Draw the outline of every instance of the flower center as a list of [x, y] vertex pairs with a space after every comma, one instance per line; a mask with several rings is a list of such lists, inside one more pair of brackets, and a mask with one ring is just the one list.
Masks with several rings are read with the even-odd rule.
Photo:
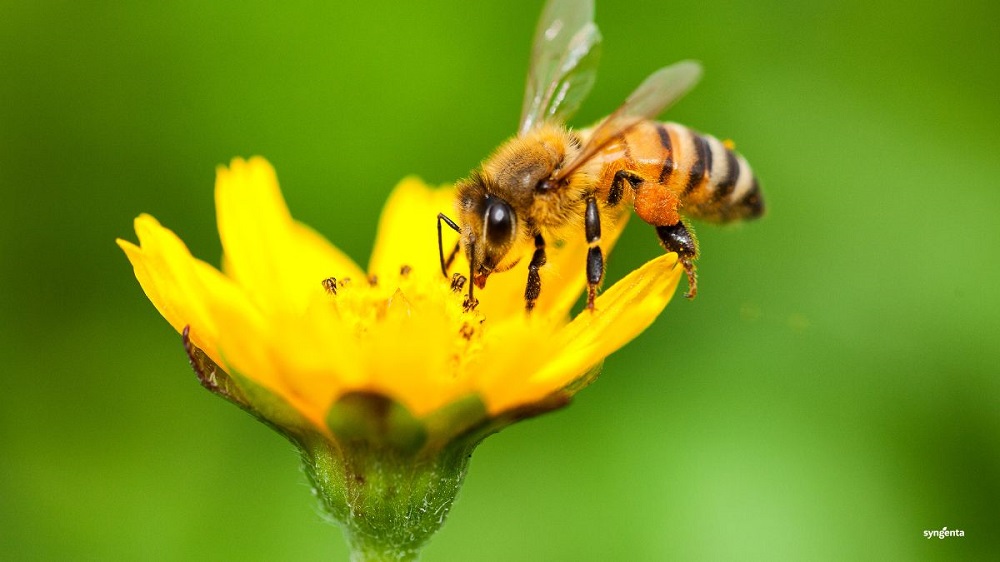
[[467, 355], [479, 349], [485, 322], [484, 315], [463, 305], [465, 278], [457, 274], [450, 280], [435, 275], [431, 278], [412, 274], [412, 267], [403, 264], [397, 279], [383, 280], [373, 276], [366, 279], [330, 278], [322, 280], [330, 310], [339, 321], [350, 328], [350, 332], [359, 340], [385, 336], [385, 330], [396, 331], [403, 338], [409, 329], [414, 334], [428, 331], [449, 333], [453, 339], [456, 364], [462, 364]]

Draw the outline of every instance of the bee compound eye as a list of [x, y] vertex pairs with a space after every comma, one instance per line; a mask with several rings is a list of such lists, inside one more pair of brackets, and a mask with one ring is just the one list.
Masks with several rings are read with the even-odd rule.
[[495, 200], [487, 207], [485, 215], [485, 232], [486, 238], [492, 245], [501, 245], [507, 243], [513, 237], [514, 227], [514, 213], [510, 206], [505, 202], [499, 200]]

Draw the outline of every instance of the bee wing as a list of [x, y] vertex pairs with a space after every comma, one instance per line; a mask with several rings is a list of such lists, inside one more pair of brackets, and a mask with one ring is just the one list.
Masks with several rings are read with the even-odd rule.
[[519, 129], [520, 136], [549, 119], [564, 120], [576, 110], [589, 92], [596, 77], [596, 64], [599, 57], [600, 33], [593, 21], [594, 7], [593, 0], [549, 0], [544, 9], [535, 34]]
[[610, 142], [642, 121], [656, 117], [690, 90], [700, 79], [702, 72], [700, 64], [693, 61], [682, 61], [658, 70], [649, 76], [626, 100], [617, 110], [599, 123], [592, 132], [583, 148], [577, 157], [563, 166], [556, 175], [555, 180], [565, 178], [586, 162]]

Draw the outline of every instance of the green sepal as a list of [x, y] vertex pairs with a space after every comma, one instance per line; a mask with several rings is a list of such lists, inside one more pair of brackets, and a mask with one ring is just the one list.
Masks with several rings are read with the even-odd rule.
[[462, 399], [457, 400], [444, 406], [421, 419], [430, 437], [428, 447], [440, 449], [457, 440], [468, 441], [470, 432], [488, 422], [489, 416], [485, 403], [477, 394], [471, 394]]
[[341, 527], [352, 550], [352, 561], [392, 560], [397, 561], [416, 560], [422, 547], [442, 526], [465, 477], [472, 448], [458, 440], [441, 449], [404, 450], [389, 442], [376, 443], [363, 439], [348, 441], [331, 441], [316, 434], [301, 447], [304, 471], [310, 480], [324, 512]]
[[567, 404], [572, 396], [567, 392], [559, 391], [535, 403], [490, 416], [483, 400], [477, 395], [469, 395], [418, 419], [402, 405], [379, 394], [355, 392], [341, 397], [327, 413], [327, 425], [334, 438], [332, 442], [318, 435], [302, 447], [304, 467], [325, 512], [340, 525], [353, 551], [353, 560], [415, 560], [424, 544], [443, 524], [464, 479], [473, 450], [486, 437], [517, 421], [559, 408]]

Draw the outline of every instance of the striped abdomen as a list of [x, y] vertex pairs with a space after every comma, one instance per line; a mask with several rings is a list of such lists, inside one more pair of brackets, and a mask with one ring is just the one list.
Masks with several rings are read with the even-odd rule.
[[632, 169], [645, 180], [636, 193], [636, 211], [642, 216], [644, 207], [651, 207], [660, 200], [676, 202], [678, 214], [713, 222], [726, 222], [760, 217], [764, 211], [764, 203], [757, 179], [746, 160], [713, 136], [697, 133], [680, 124], [644, 121], [626, 133], [616, 147], [623, 167]]

